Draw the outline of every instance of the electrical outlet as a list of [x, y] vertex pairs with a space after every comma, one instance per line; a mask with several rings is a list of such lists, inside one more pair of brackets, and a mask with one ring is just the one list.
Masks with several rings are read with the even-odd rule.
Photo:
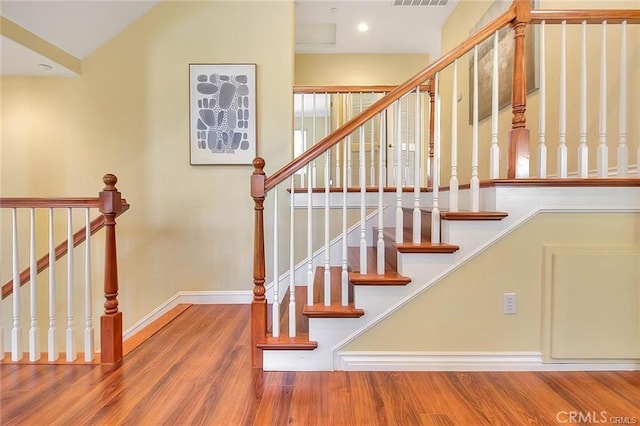
[[503, 313], [506, 314], [517, 314], [516, 293], [504, 293], [503, 298]]

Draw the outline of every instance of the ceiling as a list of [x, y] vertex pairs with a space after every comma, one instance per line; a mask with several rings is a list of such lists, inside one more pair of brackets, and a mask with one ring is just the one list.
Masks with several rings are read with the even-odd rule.
[[[440, 54], [440, 29], [459, 0], [299, 0], [295, 2], [296, 14], [296, 53], [428, 53], [432, 58]], [[103, 44], [158, 4], [161, 0], [35, 0], [0, 0], [0, 15], [81, 61]], [[0, 71], [2, 75], [77, 76], [73, 70], [66, 68], [36, 49], [31, 49], [7, 37], [4, 32], [0, 40]], [[370, 29], [364, 33], [357, 31], [357, 24], [365, 21]], [[393, 2], [414, 4], [394, 7]], [[422, 3], [435, 5], [418, 5]]]

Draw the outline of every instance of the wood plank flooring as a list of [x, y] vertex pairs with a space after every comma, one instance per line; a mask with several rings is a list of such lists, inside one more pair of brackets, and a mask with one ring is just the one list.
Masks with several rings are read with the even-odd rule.
[[249, 343], [249, 305], [194, 305], [128, 355], [121, 364], [114, 366], [86, 365], [0, 365], [0, 423], [4, 425], [182, 425], [186, 424], [221, 425], [541, 425], [568, 424], [571, 412], [582, 414], [582, 424], [602, 423], [602, 412], [610, 424], [616, 416], [640, 423], [640, 372], [617, 372], [481, 373], [447, 372], [422, 373], [410, 372], [262, 372], [251, 370]]

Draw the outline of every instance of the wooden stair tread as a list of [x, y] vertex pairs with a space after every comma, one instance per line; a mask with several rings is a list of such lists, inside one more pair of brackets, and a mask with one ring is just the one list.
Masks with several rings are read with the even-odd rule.
[[291, 337], [282, 334], [278, 337], [273, 337], [271, 333], [268, 333], [265, 339], [257, 343], [257, 347], [261, 349], [276, 350], [312, 350], [317, 348], [318, 344], [314, 341], [310, 341], [307, 333], [297, 333], [297, 336]]
[[318, 303], [311, 306], [306, 305], [302, 314], [310, 318], [358, 318], [364, 315], [364, 310], [356, 308], [353, 303], [349, 303], [346, 307], [339, 304], [333, 303], [329, 306], [326, 306], [320, 303]]
[[399, 252], [404, 253], [422, 253], [445, 254], [450, 254], [456, 252], [460, 247], [456, 245], [447, 244], [443, 243], [437, 243], [423, 242], [418, 244], [410, 243], [394, 243]]
[[324, 279], [325, 267], [317, 267], [315, 272], [314, 281], [314, 305], [307, 305], [305, 300], [302, 314], [309, 318], [357, 318], [364, 315], [364, 311], [355, 307], [353, 300], [353, 292], [350, 288], [349, 295], [349, 302], [347, 306], [343, 306], [341, 302], [342, 290], [341, 286], [342, 276], [342, 267], [330, 267], [331, 300], [330, 305], [325, 305], [324, 300]]
[[441, 219], [446, 220], [474, 220], [478, 221], [487, 220], [501, 220], [509, 215], [507, 212], [499, 212], [481, 211], [477, 212], [463, 211], [458, 211], [456, 212], [441, 212], [440, 215]]
[[367, 272], [363, 274], [359, 271], [359, 266], [360, 253], [358, 247], [348, 247], [348, 259], [351, 271], [349, 274], [349, 281], [355, 285], [405, 285], [411, 282], [411, 278], [400, 275], [388, 262], [385, 262], [385, 275], [379, 275], [376, 273], [377, 267], [377, 260], [376, 249], [372, 247], [367, 247]]
[[400, 253], [423, 253], [446, 254], [451, 254], [458, 250], [460, 246], [442, 243], [432, 243], [426, 240], [423, 234], [421, 243], [416, 244], [412, 243], [412, 233], [410, 229], [404, 229], [403, 236], [403, 243], [395, 243], [395, 228], [385, 228], [383, 232], [384, 238], [396, 248]]

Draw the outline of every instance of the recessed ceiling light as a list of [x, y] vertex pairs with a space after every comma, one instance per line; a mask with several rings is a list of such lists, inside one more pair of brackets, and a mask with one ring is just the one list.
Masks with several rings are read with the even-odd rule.
[[367, 23], [363, 22], [359, 24], [358, 27], [357, 26], [359, 32], [364, 32], [368, 31], [369, 28]]
[[52, 69], [52, 66], [44, 63], [39, 63], [38, 65], [42, 71], [48, 71]]

